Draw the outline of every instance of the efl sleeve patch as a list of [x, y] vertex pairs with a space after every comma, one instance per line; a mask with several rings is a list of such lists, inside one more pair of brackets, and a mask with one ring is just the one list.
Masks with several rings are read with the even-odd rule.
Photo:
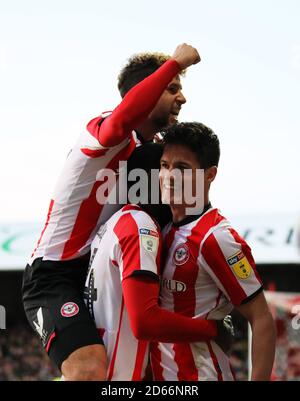
[[238, 278], [243, 279], [248, 279], [252, 272], [252, 268], [246, 257], [242, 251], [239, 251], [239, 252], [233, 255], [229, 258], [228, 257], [227, 262], [232, 269], [234, 273]]
[[156, 231], [149, 229], [144, 228], [140, 228], [139, 231], [141, 243], [143, 247], [146, 251], [150, 252], [156, 255], [157, 253], [159, 242], [159, 235]]

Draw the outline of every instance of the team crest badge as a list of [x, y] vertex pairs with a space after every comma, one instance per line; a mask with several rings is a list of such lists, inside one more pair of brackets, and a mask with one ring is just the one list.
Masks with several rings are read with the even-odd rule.
[[60, 311], [62, 316], [65, 317], [72, 317], [76, 315], [79, 311], [79, 307], [76, 303], [72, 302], [67, 302], [62, 306]]
[[241, 250], [238, 253], [233, 255], [228, 259], [227, 258], [227, 262], [231, 268], [232, 268], [234, 273], [238, 278], [242, 279], [246, 279], [251, 275], [252, 269], [252, 268], [246, 257]]
[[173, 261], [175, 265], [181, 265], [185, 264], [188, 260], [190, 255], [188, 246], [185, 244], [181, 244], [176, 247], [176, 248], [173, 255]]

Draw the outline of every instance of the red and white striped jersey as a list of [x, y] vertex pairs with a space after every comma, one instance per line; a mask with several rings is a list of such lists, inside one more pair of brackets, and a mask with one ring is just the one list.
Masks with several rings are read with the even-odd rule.
[[121, 206], [117, 204], [100, 204], [97, 200], [97, 193], [101, 185], [105, 185], [104, 169], [118, 170], [120, 160], [127, 160], [139, 142], [134, 131], [118, 145], [111, 147], [102, 146], [93, 131], [97, 129], [108, 113], [106, 113], [90, 122], [69, 154], [52, 196], [45, 225], [29, 263], [31, 264], [36, 258], [41, 257], [45, 260], [65, 260], [77, 258], [87, 253], [94, 237], [101, 224], [108, 220]]
[[[126, 94], [120, 104], [114, 109], [109, 118], [105, 119], [107, 113], [90, 121], [85, 132], [80, 136], [79, 140], [70, 153], [67, 159], [51, 200], [45, 225], [29, 263], [33, 262], [35, 258], [41, 257], [45, 260], [52, 260], [56, 261], [74, 259], [88, 253], [93, 238], [102, 223], [106, 221], [121, 206], [103, 201], [97, 202], [97, 193], [102, 185], [106, 188], [106, 173], [103, 169], [118, 170], [119, 162], [127, 160], [137, 145], [137, 136], [133, 129], [141, 124], [153, 109], [170, 81], [180, 72], [180, 65], [171, 58], [153, 73], [137, 84]], [[112, 187], [109, 194], [113, 195]]]
[[[209, 209], [200, 217], [189, 222], [186, 220], [177, 225], [169, 224], [164, 231], [164, 246], [166, 250], [166, 259], [162, 274], [161, 291], [161, 307], [191, 317], [200, 317], [208, 319], [222, 319], [233, 309], [234, 305], [240, 305], [257, 292], [261, 290], [261, 280], [257, 272], [250, 248], [232, 227], [228, 221], [220, 215], [217, 209]], [[151, 361], [155, 380], [200, 380], [234, 380], [228, 357], [214, 341], [194, 343], [152, 343], [151, 348]]]
[[136, 205], [127, 205], [112, 216], [96, 235], [91, 247], [91, 262], [86, 284], [85, 296], [88, 308], [95, 320], [98, 329], [103, 338], [109, 362], [107, 379], [120, 381], [143, 380], [149, 356], [149, 342], [136, 339], [132, 332], [127, 311], [122, 293], [122, 281], [137, 271], [147, 274], [158, 275], [159, 271], [162, 237], [159, 229], [150, 216]]

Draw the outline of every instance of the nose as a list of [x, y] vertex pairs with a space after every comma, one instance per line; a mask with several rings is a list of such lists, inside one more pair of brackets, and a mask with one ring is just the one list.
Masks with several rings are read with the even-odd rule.
[[180, 91], [178, 96], [177, 98], [177, 102], [181, 105], [186, 103], [186, 99], [182, 92]]
[[166, 168], [160, 169], [159, 174], [159, 178], [162, 184], [164, 182], [170, 183], [174, 183], [174, 178], [171, 173], [171, 169], [170, 167]]

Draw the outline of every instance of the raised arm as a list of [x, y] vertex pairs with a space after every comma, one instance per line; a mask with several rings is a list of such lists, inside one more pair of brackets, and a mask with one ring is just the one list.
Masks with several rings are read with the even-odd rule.
[[88, 129], [93, 135], [97, 137], [101, 145], [105, 147], [110, 147], [115, 146], [123, 141], [126, 137], [130, 135], [131, 131], [139, 125], [150, 113], [155, 106], [157, 102], [169, 83], [179, 72], [200, 61], [200, 57], [196, 49], [191, 46], [186, 44], [182, 44], [177, 47], [171, 59], [164, 63], [159, 69], [132, 88], [125, 96], [122, 101], [112, 113], [109, 117], [108, 117], [100, 124], [102, 118], [95, 119], [88, 125]]

